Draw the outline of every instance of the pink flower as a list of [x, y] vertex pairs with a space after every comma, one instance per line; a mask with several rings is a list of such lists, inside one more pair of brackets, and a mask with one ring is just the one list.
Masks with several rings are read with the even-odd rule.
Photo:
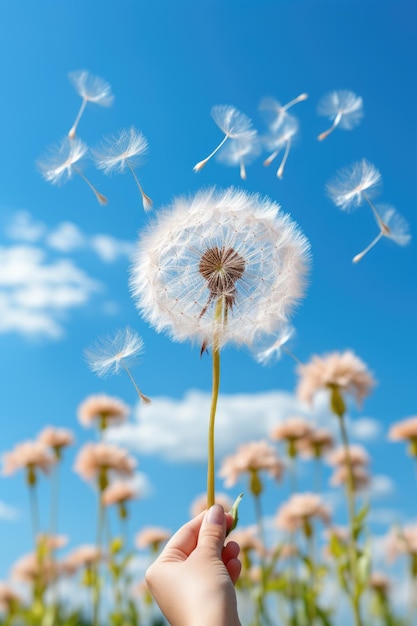
[[238, 528], [232, 531], [232, 533], [228, 539], [236, 542], [239, 544], [241, 552], [249, 552], [253, 550], [260, 554], [264, 552], [262, 544], [257, 535], [257, 530], [255, 526], [249, 526], [245, 528]]
[[365, 466], [369, 464], [369, 456], [363, 447], [359, 445], [350, 445], [347, 452], [344, 446], [340, 446], [330, 453], [326, 458], [330, 465], [337, 466], [342, 466], [347, 465], [348, 461], [351, 466]]
[[297, 449], [303, 457], [307, 457], [321, 458], [323, 454], [333, 447], [334, 442], [332, 434], [328, 431], [324, 429], [313, 430], [308, 436], [297, 441]]
[[52, 448], [55, 452], [57, 457], [59, 457], [61, 452], [62, 448], [72, 445], [74, 440], [74, 436], [70, 430], [62, 428], [55, 428], [49, 426], [44, 429], [38, 436], [38, 440], [46, 446]]
[[413, 416], [392, 424], [388, 434], [388, 438], [393, 441], [412, 440], [417, 440], [417, 416]]
[[303, 527], [306, 522], [310, 522], [314, 518], [319, 518], [327, 525], [330, 521], [330, 513], [323, 503], [318, 495], [310, 493], [296, 493], [285, 503], [279, 509], [275, 519], [277, 527], [292, 532]]
[[225, 481], [226, 488], [234, 485], [242, 474], [249, 473], [256, 471], [267, 471], [274, 479], [279, 479], [283, 473], [284, 464], [280, 461], [274, 448], [265, 441], [258, 441], [241, 445], [235, 454], [227, 457], [224, 461], [219, 474]]
[[102, 496], [102, 502], [105, 506], [109, 506], [115, 504], [123, 504], [128, 501], [138, 497], [137, 491], [131, 484], [122, 481], [118, 481], [111, 484], [103, 491]]
[[297, 393], [301, 400], [311, 403], [317, 391], [334, 386], [342, 392], [352, 394], [355, 398], [358, 404], [368, 395], [375, 384], [374, 379], [366, 366], [352, 351], [349, 350], [342, 353], [335, 352], [322, 357], [314, 356], [308, 364], [300, 365], [298, 370], [300, 377]]
[[307, 437], [312, 433], [312, 427], [303, 417], [290, 417], [289, 419], [275, 426], [271, 433], [271, 438], [275, 440], [294, 441]]
[[27, 441], [17, 445], [11, 452], [5, 454], [3, 458], [3, 475], [10, 475], [21, 469], [25, 468], [33, 470], [39, 469], [46, 473], [54, 463], [54, 458], [50, 455], [46, 446], [42, 443], [38, 441]]
[[8, 613], [12, 610], [14, 606], [15, 606], [21, 602], [20, 596], [16, 593], [12, 587], [4, 583], [0, 582], [0, 608]]
[[46, 584], [55, 581], [58, 576], [59, 571], [56, 563], [49, 559], [40, 560], [39, 556], [34, 553], [30, 553], [20, 558], [13, 566], [11, 575], [13, 579], [32, 584], [36, 582], [42, 582], [42, 584]]
[[109, 424], [117, 424], [125, 421], [129, 413], [129, 408], [121, 401], [117, 398], [111, 397], [104, 394], [90, 396], [78, 407], [78, 417], [81, 424], [87, 428], [97, 423], [100, 429], [104, 430]]
[[[352, 474], [353, 488], [355, 491], [359, 491], [369, 486], [371, 480], [369, 474], [363, 466], [359, 465], [352, 465], [351, 470]], [[339, 486], [348, 482], [349, 478], [349, 471], [347, 465], [340, 465], [334, 472], [330, 479], [330, 484], [333, 486]]]
[[136, 546], [141, 549], [145, 549], [150, 548], [155, 552], [157, 551], [162, 543], [164, 543], [170, 539], [172, 533], [168, 530], [163, 528], [157, 527], [147, 527], [143, 529], [136, 535], [135, 540]]
[[85, 544], [87, 545], [82, 545], [72, 551], [61, 563], [62, 570], [66, 573], [70, 575], [74, 574], [78, 570], [84, 567], [88, 568], [97, 563], [102, 557], [100, 550], [96, 546]]
[[112, 444], [104, 443], [91, 443], [85, 445], [80, 451], [77, 457], [74, 469], [82, 478], [88, 481], [96, 478], [103, 472], [111, 471], [128, 476], [131, 476], [136, 465], [136, 461], [124, 450]]
[[417, 525], [409, 525], [402, 528], [391, 528], [386, 538], [386, 547], [388, 556], [390, 560], [395, 560], [398, 556], [406, 554], [414, 557], [417, 556]]

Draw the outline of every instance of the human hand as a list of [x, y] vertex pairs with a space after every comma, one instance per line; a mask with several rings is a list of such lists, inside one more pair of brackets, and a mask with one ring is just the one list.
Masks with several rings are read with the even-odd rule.
[[240, 626], [237, 610], [236, 594], [234, 587], [240, 573], [241, 565], [238, 559], [239, 545], [231, 540], [224, 546], [226, 531], [232, 524], [232, 516], [225, 514], [221, 505], [214, 505], [206, 512], [201, 514], [180, 528], [167, 544], [161, 554], [146, 572], [146, 579], [149, 589], [171, 626]]

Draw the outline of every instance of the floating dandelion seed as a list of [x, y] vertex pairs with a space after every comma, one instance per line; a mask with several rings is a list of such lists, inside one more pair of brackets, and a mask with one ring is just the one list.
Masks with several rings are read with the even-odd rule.
[[128, 168], [131, 172], [142, 198], [143, 207], [146, 212], [152, 208], [152, 200], [144, 191], [134, 170], [134, 166], [138, 164], [140, 157], [144, 156], [148, 150], [148, 142], [144, 135], [133, 126], [128, 129], [122, 129], [117, 136], [109, 137], [105, 138], [101, 147], [93, 152], [94, 154], [97, 167], [107, 174], [114, 172], [123, 173]]
[[200, 193], [190, 200], [179, 198], [174, 201], [172, 207], [159, 213], [155, 222], [141, 237], [132, 269], [130, 282], [133, 296], [141, 313], [158, 331], [167, 331], [173, 340], [180, 341], [192, 339], [204, 347], [212, 347], [213, 371], [212, 400], [209, 425], [208, 506], [214, 504], [214, 424], [220, 380], [220, 350], [227, 342], [252, 347], [265, 335], [274, 336], [286, 322], [291, 309], [303, 294], [308, 261], [308, 242], [288, 216], [280, 213], [278, 205], [269, 200], [231, 188], [220, 192], [214, 189]]
[[138, 394], [141, 400], [147, 404], [152, 401], [141, 392], [134, 378], [130, 371], [130, 365], [141, 355], [144, 350], [144, 344], [142, 338], [133, 330], [128, 327], [126, 328], [117, 330], [113, 335], [98, 339], [95, 345], [86, 349], [84, 355], [89, 366], [92, 371], [101, 377], [114, 373], [118, 374], [122, 370], [126, 371]]
[[66, 138], [57, 146], [50, 148], [49, 155], [43, 159], [40, 159], [37, 163], [39, 169], [45, 180], [54, 184], [59, 184], [65, 182], [71, 178], [74, 172], [78, 174], [87, 184], [93, 192], [101, 205], [105, 205], [108, 201], [106, 197], [98, 191], [86, 177], [81, 170], [76, 164], [87, 154], [88, 149], [85, 143], [78, 138], [71, 140]]
[[68, 134], [69, 139], [74, 139], [78, 125], [88, 102], [92, 102], [101, 106], [109, 106], [113, 103], [114, 97], [111, 91], [111, 87], [106, 81], [99, 77], [95, 76], [84, 70], [69, 73], [69, 79], [77, 93], [82, 99], [82, 103], [73, 125]]
[[335, 204], [343, 210], [350, 210], [359, 207], [365, 199], [369, 204], [370, 198], [378, 189], [381, 183], [381, 175], [375, 166], [365, 159], [343, 168], [337, 172], [335, 177], [327, 184], [326, 188], [329, 196]]
[[242, 180], [246, 180], [246, 166], [254, 160], [259, 154], [261, 150], [256, 133], [253, 137], [240, 139], [233, 139], [218, 153], [218, 160], [230, 166], [239, 166], [240, 176]]
[[378, 234], [367, 247], [353, 258], [353, 262], [356, 263], [360, 261], [383, 237], [390, 239], [401, 246], [405, 246], [410, 242], [411, 238], [409, 231], [409, 224], [393, 207], [385, 204], [376, 205], [375, 210], [377, 216], [376, 220], [380, 230]]
[[284, 345], [295, 335], [295, 330], [293, 326], [288, 325], [284, 325], [272, 342], [268, 344], [266, 348], [258, 346], [255, 354], [255, 358], [257, 362], [263, 365], [277, 361], [282, 357], [282, 351], [292, 357], [295, 361], [299, 363], [299, 361]]
[[264, 114], [270, 131], [274, 133], [277, 132], [282, 123], [286, 118], [288, 114], [287, 112], [289, 108], [300, 102], [304, 101], [309, 98], [307, 93], [303, 93], [301, 94], [284, 105], [281, 105], [278, 101], [273, 98], [268, 97], [261, 100], [259, 108]]
[[272, 152], [265, 160], [263, 164], [268, 167], [284, 148], [284, 153], [281, 161], [276, 173], [277, 177], [281, 179], [283, 176], [284, 170], [293, 141], [298, 131], [298, 121], [293, 115], [287, 115], [285, 119], [280, 126], [277, 132], [266, 136], [264, 140], [267, 149]]
[[329, 117], [333, 122], [331, 126], [325, 131], [318, 135], [318, 140], [323, 140], [338, 127], [346, 130], [350, 130], [360, 123], [363, 116], [363, 102], [362, 98], [351, 91], [344, 90], [330, 92], [323, 97], [320, 101], [318, 107], [318, 114], [324, 116]]
[[256, 131], [252, 127], [252, 123], [249, 117], [242, 113], [232, 106], [228, 105], [216, 105], [212, 107], [211, 114], [215, 122], [224, 133], [225, 135], [223, 139], [217, 147], [204, 159], [196, 164], [193, 169], [196, 172], [202, 169], [211, 158], [213, 157], [229, 138], [235, 139], [250, 140], [256, 136]]

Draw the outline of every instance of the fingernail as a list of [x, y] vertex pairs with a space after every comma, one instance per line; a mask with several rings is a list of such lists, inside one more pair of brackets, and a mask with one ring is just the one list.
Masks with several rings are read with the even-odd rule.
[[209, 509], [207, 513], [206, 520], [209, 524], [223, 525], [224, 517], [224, 511], [221, 505], [217, 504], [215, 504]]

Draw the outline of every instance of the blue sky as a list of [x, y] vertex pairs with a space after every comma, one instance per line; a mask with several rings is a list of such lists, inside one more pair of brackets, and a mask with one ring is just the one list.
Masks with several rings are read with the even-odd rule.
[[[414, 520], [412, 465], [402, 446], [385, 442], [389, 423], [416, 414], [416, 250], [414, 239], [404, 249], [385, 239], [356, 266], [350, 261], [376, 234], [373, 218], [366, 206], [348, 215], [337, 209], [325, 194], [325, 185], [338, 169], [366, 157], [382, 173], [383, 187], [379, 200], [393, 204], [417, 233], [414, 147], [417, 139], [414, 84], [417, 41], [415, 4], [404, 0], [177, 1], [72, 2], [5, 0], [0, 5], [1, 143], [0, 205], [0, 311], [2, 452], [35, 435], [48, 423], [74, 429], [78, 446], [93, 436], [78, 425], [75, 412], [82, 399], [100, 391], [120, 397], [132, 407], [132, 424], [137, 410], [135, 391], [124, 376], [99, 381], [83, 362], [82, 351], [97, 337], [129, 324], [143, 336], [147, 350], [135, 373], [143, 390], [155, 400], [147, 415], [153, 436], [137, 440], [139, 467], [151, 484], [151, 495], [135, 504], [132, 528], [152, 523], [174, 529], [187, 518], [190, 501], [205, 489], [204, 442], [211, 366], [209, 357], [200, 360], [198, 349], [187, 344], [175, 344], [149, 327], [139, 318], [128, 289], [129, 256], [140, 230], [152, 217], [145, 216], [133, 179], [126, 174], [107, 178], [90, 163], [84, 171], [110, 200], [102, 208], [78, 176], [59, 188], [42, 180], [35, 161], [68, 132], [81, 102], [67, 78], [70, 71], [84, 69], [110, 82], [115, 98], [112, 108], [88, 105], [79, 127], [79, 136], [94, 148], [103, 136], [134, 124], [149, 139], [149, 156], [137, 172], [146, 191], [153, 199], [156, 212], [174, 197], [215, 185], [223, 189], [232, 185], [270, 197], [295, 219], [311, 242], [313, 263], [308, 292], [293, 320], [297, 333], [291, 348], [301, 360], [334, 350], [353, 349], [372, 369], [379, 384], [360, 412], [352, 410], [352, 436], [369, 448], [374, 474], [391, 477], [393, 489], [375, 504], [389, 519]], [[219, 403], [219, 454], [232, 451], [243, 437], [265, 438], [275, 414], [277, 422], [298, 408], [292, 396], [296, 382], [294, 362], [286, 357], [271, 367], [260, 367], [248, 352], [224, 350], [221, 391], [228, 397]], [[222, 138], [209, 113], [214, 104], [231, 104], [249, 116], [260, 133], [266, 130], [258, 105], [265, 95], [284, 103], [305, 91], [310, 97], [294, 109], [301, 127], [281, 181], [258, 160], [249, 167], [247, 181], [240, 181], [238, 171], [213, 159], [198, 175], [192, 169]], [[1, 528], [0, 577], [6, 577], [11, 563], [31, 546], [27, 499], [21, 475], [0, 480]], [[76, 449], [69, 450], [64, 467], [61, 526], [73, 545], [94, 539], [94, 497], [72, 470]], [[334, 89], [349, 89], [363, 97], [365, 116], [352, 131], [337, 130], [322, 143], [315, 139], [329, 122], [316, 114], [320, 97]], [[265, 499], [266, 514], [273, 515], [286, 493], [269, 483]], [[242, 505], [242, 524], [253, 521], [250, 499]], [[54, 290], [61, 286], [66, 299], [54, 303]], [[325, 409], [319, 405], [314, 418], [326, 421]], [[34, 306], [33, 284], [40, 286], [38, 306]], [[182, 429], [177, 424], [184, 414], [192, 416]], [[18, 314], [9, 312], [17, 298], [20, 303]], [[254, 410], [242, 417], [242, 393], [244, 405]], [[343, 505], [335, 513], [343, 520]], [[386, 530], [379, 522], [376, 533]]]

